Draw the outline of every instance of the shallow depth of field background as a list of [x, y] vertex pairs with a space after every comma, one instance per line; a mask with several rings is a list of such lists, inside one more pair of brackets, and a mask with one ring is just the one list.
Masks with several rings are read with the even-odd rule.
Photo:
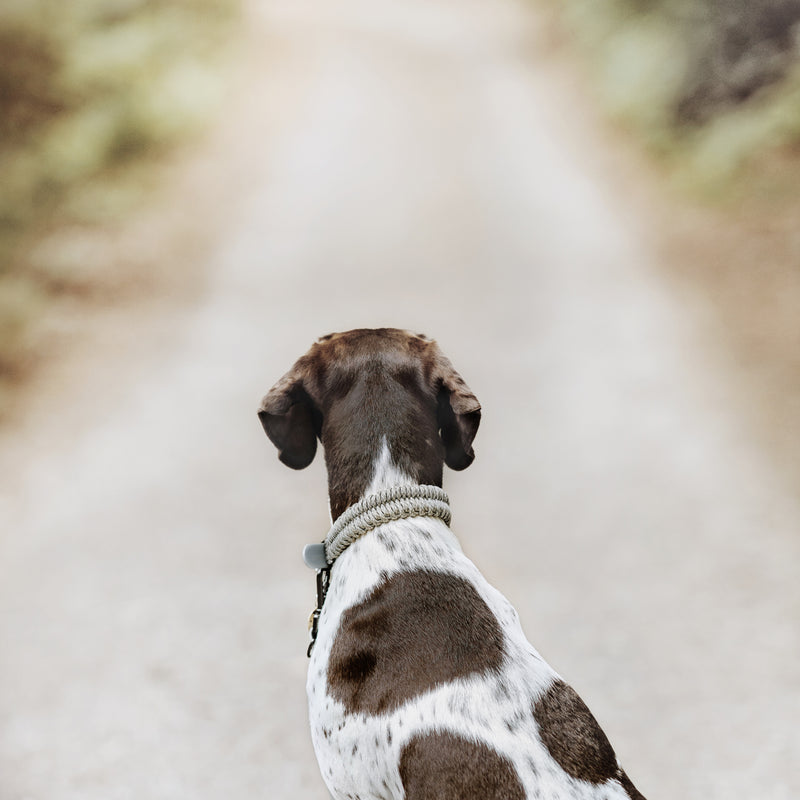
[[589, 703], [645, 797], [790, 799], [799, 794], [796, 722], [800, 715], [800, 454], [800, 2], [796, 0], [531, 0], [406, 2], [346, 0], [5, 0], [0, 9], [0, 800], [88, 798], [327, 797], [310, 748], [305, 719], [305, 625], [314, 585], [297, 554], [327, 528], [323, 456], [302, 474], [281, 468], [254, 415], [259, 398], [319, 334], [364, 325], [409, 327], [437, 338], [484, 405], [474, 467], [445, 478], [463, 548], [516, 606], [531, 641]]

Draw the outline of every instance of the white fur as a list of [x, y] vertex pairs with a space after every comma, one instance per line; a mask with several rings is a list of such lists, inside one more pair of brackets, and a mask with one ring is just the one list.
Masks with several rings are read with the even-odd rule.
[[373, 476], [370, 484], [365, 491], [365, 496], [379, 492], [397, 486], [412, 485], [416, 482], [395, 465], [392, 460], [386, 437], [384, 436], [381, 441], [381, 449], [375, 461], [373, 468]]
[[[401, 520], [383, 525], [356, 541], [339, 557], [331, 573], [331, 583], [321, 616], [317, 641], [311, 655], [307, 685], [313, 745], [328, 789], [336, 800], [357, 796], [362, 800], [402, 800], [404, 793], [398, 767], [402, 750], [413, 735], [435, 729], [448, 731], [485, 743], [512, 762], [528, 798], [566, 800], [630, 800], [626, 792], [615, 780], [599, 786], [571, 778], [558, 766], [541, 741], [531, 707], [558, 676], [529, 643], [521, 629], [517, 613], [503, 595], [491, 586], [463, 553], [450, 529], [438, 519]], [[343, 612], [364, 599], [385, 577], [399, 571], [398, 561], [403, 561], [403, 571], [417, 569], [435, 570], [462, 577], [471, 583], [495, 615], [503, 631], [506, 654], [500, 673], [453, 680], [414, 698], [395, 710], [379, 715], [349, 712], [326, 692], [328, 661]], [[413, 482], [392, 464], [385, 441], [368, 494], [395, 484]], [[386, 536], [391, 538], [392, 551], [385, 546]]]

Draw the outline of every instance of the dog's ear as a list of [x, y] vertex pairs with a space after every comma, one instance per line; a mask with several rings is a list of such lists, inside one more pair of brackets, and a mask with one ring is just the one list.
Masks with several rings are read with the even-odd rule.
[[258, 415], [265, 432], [278, 450], [280, 461], [294, 469], [302, 469], [310, 465], [315, 455], [317, 447], [317, 439], [320, 429], [320, 415], [306, 388], [308, 373], [304, 360], [300, 359], [289, 372], [280, 379], [264, 397], [259, 408]]
[[438, 394], [438, 423], [441, 437], [445, 447], [445, 462], [452, 470], [463, 470], [471, 464], [475, 456], [472, 444], [480, 423], [481, 413], [480, 403], [446, 357], [437, 351], [435, 365], [435, 376], [439, 387]]

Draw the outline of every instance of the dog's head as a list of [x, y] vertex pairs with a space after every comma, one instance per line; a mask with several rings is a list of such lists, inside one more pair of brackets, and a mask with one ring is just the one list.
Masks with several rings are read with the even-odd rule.
[[360, 329], [322, 337], [263, 398], [258, 414], [267, 435], [279, 451], [280, 461], [295, 469], [303, 469], [313, 461], [318, 438], [324, 446], [334, 517], [359, 498], [369, 483], [374, 465], [385, 441], [394, 465], [417, 482], [441, 485], [443, 462], [456, 471], [466, 468], [474, 458], [472, 443], [480, 422], [480, 403], [432, 339], [397, 329]]

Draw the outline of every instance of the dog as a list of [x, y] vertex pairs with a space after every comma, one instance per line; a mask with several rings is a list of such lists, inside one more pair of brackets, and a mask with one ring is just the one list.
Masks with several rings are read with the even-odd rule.
[[459, 471], [470, 465], [481, 414], [480, 403], [433, 340], [401, 329], [357, 329], [321, 337], [264, 396], [258, 414], [263, 427], [285, 465], [298, 470], [312, 463], [319, 440], [324, 447], [332, 527], [325, 543], [306, 547], [306, 562], [317, 569], [318, 606], [313, 615], [307, 688], [312, 740], [324, 781], [335, 800], [645, 800], [620, 766], [610, 742], [583, 701], [540, 656], [523, 634], [516, 611], [465, 556], [449, 527], [449, 506], [442, 488], [443, 465]]

